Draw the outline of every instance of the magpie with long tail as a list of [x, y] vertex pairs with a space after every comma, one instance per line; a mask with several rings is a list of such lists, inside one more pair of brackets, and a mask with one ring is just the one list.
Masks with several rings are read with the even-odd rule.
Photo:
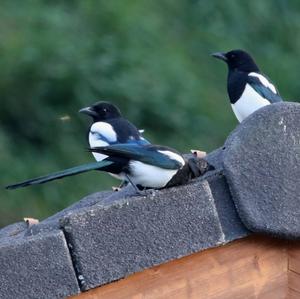
[[263, 75], [252, 57], [246, 52], [242, 50], [233, 50], [226, 53], [219, 52], [211, 54], [212, 56], [225, 62], [228, 66], [227, 89], [233, 111], [239, 122], [241, 122], [251, 114], [260, 108], [267, 105], [282, 101], [282, 99], [276, 88], [265, 75]]
[[[82, 109], [78, 112], [89, 115], [94, 120], [88, 131], [88, 139], [90, 147], [99, 146], [103, 146], [121, 143], [144, 145], [150, 143], [142, 135], [140, 131], [131, 123], [129, 121], [122, 117], [120, 110], [114, 105], [108, 102], [98, 102], [88, 107]], [[35, 184], [40, 184], [67, 176], [71, 176], [80, 173], [92, 170], [99, 170], [108, 164], [112, 164], [112, 162], [105, 161], [104, 163], [99, 163], [108, 157], [107, 156], [99, 153], [92, 153], [98, 163], [91, 163], [68, 169], [27, 181], [7, 187], [8, 189], [12, 189]], [[113, 174], [113, 176], [120, 179], [117, 175]]]
[[175, 150], [165, 146], [155, 145], [121, 144], [113, 144], [115, 145], [94, 148], [90, 148], [89, 151], [106, 155], [107, 156], [104, 160], [75, 167], [18, 183], [5, 187], [8, 189], [15, 189], [28, 186], [45, 183], [51, 181], [93, 170], [98, 170], [111, 173], [129, 182], [138, 190], [148, 188], [160, 189], [166, 187], [187, 183], [190, 179], [201, 175], [196, 159], [184, 159], [182, 155]]

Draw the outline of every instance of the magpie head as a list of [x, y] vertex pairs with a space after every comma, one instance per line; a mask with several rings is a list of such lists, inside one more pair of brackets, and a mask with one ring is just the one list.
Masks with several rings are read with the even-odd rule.
[[82, 108], [84, 109], [79, 110], [80, 113], [83, 113], [88, 115], [93, 118], [94, 122], [107, 120], [120, 117], [121, 115], [120, 110], [114, 105], [110, 103], [106, 102], [98, 102], [88, 107]]
[[238, 70], [244, 72], [259, 72], [259, 68], [258, 67], [251, 56], [246, 52], [242, 50], [234, 50], [224, 53], [221, 52], [210, 54], [214, 57], [218, 59], [222, 60], [227, 63], [229, 70]]

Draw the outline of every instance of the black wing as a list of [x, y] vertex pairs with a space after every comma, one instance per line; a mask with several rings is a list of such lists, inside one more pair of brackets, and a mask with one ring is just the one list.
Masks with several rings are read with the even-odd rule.
[[91, 151], [105, 154], [111, 157], [117, 157], [126, 158], [130, 160], [134, 160], [142, 162], [151, 165], [167, 169], [177, 169], [182, 168], [183, 164], [162, 152], [170, 151], [179, 157], [183, 157], [179, 153], [167, 147], [158, 146], [154, 145], [150, 145], [142, 146], [134, 144], [116, 144], [114, 145], [94, 148], [88, 149]]
[[126, 119], [122, 118], [116, 118], [118, 119], [113, 119], [106, 121], [110, 124], [111, 124], [117, 134], [118, 138], [117, 142], [115, 143], [133, 143], [143, 145], [150, 144], [150, 142], [145, 139], [142, 135], [140, 131], [130, 122]]
[[282, 99], [275, 87], [272, 83], [270, 83], [269, 79], [263, 75], [259, 74], [261, 76], [265, 77], [265, 78], [269, 83], [273, 85], [275, 89], [275, 94], [274, 92], [271, 88], [264, 84], [266, 82], [262, 82], [259, 77], [248, 75], [247, 79], [247, 83], [259, 94], [264, 98], [270, 102], [273, 103], [280, 102], [283, 100]]

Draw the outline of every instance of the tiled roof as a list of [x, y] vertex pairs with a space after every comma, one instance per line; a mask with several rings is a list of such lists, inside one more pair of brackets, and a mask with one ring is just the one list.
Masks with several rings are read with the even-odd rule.
[[61, 298], [120, 279], [130, 274], [198, 251], [228, 243], [233, 240], [247, 236], [251, 231], [275, 235], [287, 238], [299, 238], [300, 234], [300, 105], [293, 103], [279, 103], [263, 108], [240, 124], [227, 140], [224, 147], [209, 154], [205, 159], [216, 168], [186, 185], [160, 190], [149, 190], [146, 196], [135, 196], [133, 188], [129, 186], [119, 192], [101, 192], [90, 195], [70, 207], [39, 223], [28, 228], [24, 223], [17, 223], [0, 230], [0, 298]]

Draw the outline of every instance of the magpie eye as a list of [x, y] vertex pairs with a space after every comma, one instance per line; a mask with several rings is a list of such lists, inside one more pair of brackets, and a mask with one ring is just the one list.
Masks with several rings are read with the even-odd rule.
[[103, 110], [106, 114], [107, 110], [105, 107]]

